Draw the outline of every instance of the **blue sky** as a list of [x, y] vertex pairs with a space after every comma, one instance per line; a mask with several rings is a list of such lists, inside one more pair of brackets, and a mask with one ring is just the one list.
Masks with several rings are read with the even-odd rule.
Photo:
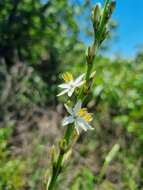
[[[112, 47], [110, 50], [110, 55], [112, 55], [115, 53], [120, 54], [124, 56], [129, 58], [134, 56], [136, 53], [138, 49], [138, 47], [142, 45], [143, 43], [143, 0], [115, 0], [117, 1], [117, 5], [114, 15], [113, 13], [113, 18], [117, 21], [118, 25], [118, 27], [116, 33], [117, 38], [116, 41], [113, 41], [112, 46]], [[94, 6], [97, 1], [97, 0], [92, 0]], [[103, 0], [98, 0], [98, 3], [99, 2], [103, 3]]]
[[118, 26], [117, 33], [118, 37], [118, 41], [115, 43], [113, 43], [113, 51], [121, 52], [124, 55], [128, 57], [130, 57], [134, 56], [138, 48], [136, 48], [142, 44], [143, 44], [143, 0], [117, 0], [117, 6], [115, 12], [116, 13], [112, 16], [117, 20]]

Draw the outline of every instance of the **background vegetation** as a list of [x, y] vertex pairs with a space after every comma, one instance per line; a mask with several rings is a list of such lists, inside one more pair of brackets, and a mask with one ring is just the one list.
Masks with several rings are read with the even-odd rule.
[[[86, 1], [81, 5], [76, 2], [54, 0], [50, 1], [30, 0], [4, 0], [0, 2], [0, 190], [42, 190], [47, 179], [50, 153], [49, 148], [60, 136], [63, 129], [60, 126], [61, 119], [64, 114], [63, 108], [56, 96], [58, 90], [56, 86], [61, 78], [60, 73], [66, 71], [71, 71], [77, 76], [81, 71], [81, 63], [85, 62], [85, 45], [78, 39], [82, 29], [86, 36], [91, 36], [90, 30], [85, 30], [90, 21], [86, 13], [90, 8], [90, 1]], [[72, 156], [73, 160], [68, 165], [64, 173], [59, 180], [59, 185], [56, 189], [63, 190], [67, 189], [74, 190], [143, 190], [143, 184], [143, 121], [143, 53], [139, 51], [134, 59], [127, 60], [117, 56], [115, 59], [110, 59], [102, 55], [101, 51], [94, 64], [97, 72], [95, 83], [95, 87], [91, 95], [91, 100], [88, 106], [92, 111], [96, 113], [94, 121], [95, 131], [87, 134], [82, 134], [76, 146], [76, 149]], [[114, 144], [120, 144], [120, 150], [116, 154], [116, 158], [108, 165], [98, 186], [96, 182], [104, 161]], [[115, 25], [113, 21], [110, 27], [114, 29]], [[108, 49], [108, 42], [103, 50]], [[84, 28], [80, 23], [84, 22]]]

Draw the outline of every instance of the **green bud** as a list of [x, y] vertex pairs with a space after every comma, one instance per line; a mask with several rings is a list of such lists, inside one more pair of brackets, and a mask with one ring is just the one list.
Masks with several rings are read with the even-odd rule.
[[89, 63], [90, 55], [90, 45], [86, 50], [86, 55], [87, 63]]
[[[79, 136], [79, 135], [76, 131], [75, 129], [72, 136], [72, 145], [71, 143], [72, 146], [76, 143]], [[84, 86], [85, 88], [85, 85]]]
[[53, 145], [50, 150], [50, 152], [52, 163], [56, 163], [57, 158], [57, 154], [55, 146]]
[[116, 6], [116, 1], [114, 0], [112, 0], [109, 5], [108, 7], [108, 11], [109, 17], [110, 18]]
[[68, 148], [67, 143], [65, 139], [61, 139], [63, 140], [60, 140], [59, 144], [61, 152], [64, 153], [66, 152]]
[[110, 32], [109, 33], [109, 29], [108, 25], [106, 25], [103, 31], [102, 37], [100, 41], [100, 44], [106, 39]]
[[92, 47], [89, 46], [86, 51], [86, 55], [87, 63], [90, 64], [91, 64], [94, 58], [95, 54], [95, 45], [90, 46]]
[[88, 57], [89, 47], [87, 47], [85, 53], [87, 59]]
[[95, 22], [95, 24], [99, 22], [101, 15], [101, 4], [99, 3], [97, 3], [93, 9], [92, 12], [92, 20], [94, 24]]
[[91, 80], [92, 79], [95, 77], [96, 73], [96, 71], [93, 71], [90, 76]]
[[70, 149], [65, 153], [62, 165], [69, 161], [72, 153], [72, 149]]

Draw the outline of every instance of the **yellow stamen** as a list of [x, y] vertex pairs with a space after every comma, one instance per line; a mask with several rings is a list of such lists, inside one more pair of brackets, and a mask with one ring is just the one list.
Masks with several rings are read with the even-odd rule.
[[68, 82], [73, 80], [73, 77], [71, 73], [67, 72], [63, 74], [63, 78], [65, 82]]
[[92, 119], [92, 115], [88, 113], [88, 114], [84, 116], [84, 118], [87, 122], [91, 122], [93, 118]]
[[81, 108], [79, 111], [78, 115], [81, 117], [82, 117], [86, 120], [85, 121], [89, 122], [92, 121], [93, 117], [92, 119], [92, 114], [87, 112], [87, 109], [85, 108]]
[[87, 109], [85, 108], [81, 108], [79, 111], [78, 115], [82, 117], [83, 116], [87, 114]]

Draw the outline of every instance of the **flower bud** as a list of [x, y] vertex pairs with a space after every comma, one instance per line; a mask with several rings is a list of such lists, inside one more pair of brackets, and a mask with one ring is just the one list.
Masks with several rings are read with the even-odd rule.
[[60, 140], [59, 144], [61, 152], [64, 153], [66, 152], [68, 148], [67, 143], [65, 139], [61, 139], [63, 140]]
[[74, 130], [72, 138], [72, 146], [76, 143], [79, 136], [79, 134], [75, 131], [77, 130]]
[[87, 63], [91, 62], [89, 61], [91, 56], [90, 50], [92, 48], [89, 46], [86, 50], [86, 55]]
[[92, 11], [92, 19], [94, 23], [98, 23], [100, 19], [101, 13], [101, 4], [99, 3], [97, 3]]
[[109, 17], [110, 18], [116, 6], [116, 1], [114, 0], [112, 0], [109, 5], [108, 9]]
[[100, 41], [100, 44], [106, 39], [109, 34], [109, 28], [107, 24], [103, 31], [102, 37]]
[[90, 47], [91, 46], [89, 46], [86, 51], [86, 56], [87, 62], [88, 64], [92, 64], [93, 58], [94, 60], [95, 52], [95, 48], [96, 48], [94, 44]]
[[92, 79], [95, 77], [96, 73], [96, 71], [93, 71], [90, 76], [91, 80]]
[[69, 161], [72, 153], [72, 149], [69, 149], [64, 156], [64, 157], [62, 165], [66, 163], [68, 161]]
[[50, 150], [50, 152], [52, 163], [55, 163], [57, 158], [57, 155], [55, 146], [53, 145]]

